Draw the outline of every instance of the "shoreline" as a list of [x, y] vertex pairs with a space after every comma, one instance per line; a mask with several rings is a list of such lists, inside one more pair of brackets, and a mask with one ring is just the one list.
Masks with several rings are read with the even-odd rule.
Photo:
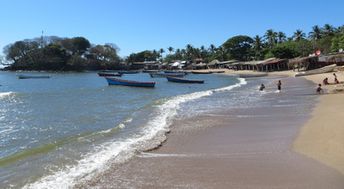
[[[322, 86], [330, 94], [326, 95], [319, 95], [319, 100], [312, 112], [312, 116], [301, 129], [300, 132], [293, 145], [293, 149], [297, 152], [306, 156], [317, 160], [339, 171], [344, 175], [344, 128], [341, 121], [344, 116], [344, 105], [343, 103], [344, 93], [336, 93], [335, 90], [343, 86], [336, 87], [335, 85]], [[326, 73], [324, 74], [313, 75], [304, 77], [308, 80], [313, 82], [315, 86], [319, 83], [322, 83], [323, 78], [328, 77], [332, 82], [333, 78], [332, 73]], [[343, 81], [344, 77], [343, 72], [336, 72], [339, 81]]]
[[[148, 152], [140, 153], [129, 162], [119, 165], [114, 165], [107, 171], [88, 182], [76, 186], [76, 188], [95, 187], [109, 187], [124, 188], [128, 187], [141, 188], [236, 188], [242, 187], [247, 188], [329, 188], [343, 188], [342, 175], [336, 171], [314, 160], [294, 152], [291, 148], [295, 138], [306, 121], [310, 119], [310, 115], [294, 115], [293, 109], [281, 108], [235, 110], [219, 115], [205, 115], [174, 123], [168, 138], [160, 148]], [[295, 82], [303, 79], [295, 79], [286, 77], [286, 83], [294, 83], [300, 89], [311, 84]], [[248, 113], [254, 115], [253, 117], [239, 118], [228, 117], [227, 113], [235, 115]], [[263, 115], [274, 115], [279, 118], [255, 116], [261, 110], [266, 113]]]

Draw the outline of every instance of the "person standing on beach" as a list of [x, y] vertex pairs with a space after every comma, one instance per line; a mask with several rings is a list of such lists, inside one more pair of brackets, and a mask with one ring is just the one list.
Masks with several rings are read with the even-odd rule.
[[278, 91], [280, 92], [281, 90], [281, 86], [282, 84], [280, 79], [277, 84]]
[[339, 82], [335, 73], [333, 73], [334, 79], [335, 84], [339, 84]]

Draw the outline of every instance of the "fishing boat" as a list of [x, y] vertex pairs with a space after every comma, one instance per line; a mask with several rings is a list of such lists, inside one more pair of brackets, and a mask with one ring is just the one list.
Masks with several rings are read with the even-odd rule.
[[18, 79], [46, 79], [50, 78], [50, 76], [36, 75], [18, 75]]
[[141, 72], [146, 73], [156, 73], [160, 71], [158, 70], [144, 70]]
[[183, 77], [186, 75], [183, 73], [150, 73], [150, 76], [153, 78], [157, 78], [172, 77]]
[[182, 74], [187, 75], [187, 72], [183, 71], [175, 70], [166, 70], [163, 72], [169, 74], [172, 73], [174, 74], [175, 73], [184, 73]]
[[195, 71], [191, 71], [191, 73], [196, 74], [211, 74], [214, 72], [208, 71], [199, 71], [193, 70]]
[[303, 76], [312, 75], [325, 73], [334, 71], [335, 67], [336, 69], [336, 64], [332, 64], [332, 65], [327, 66], [317, 69], [301, 72], [296, 73], [295, 76], [296, 77]]
[[118, 71], [119, 74], [136, 74], [140, 72], [138, 71], [132, 71], [128, 70], [130, 71]]
[[125, 80], [113, 77], [105, 77], [109, 85], [120, 85], [125, 86], [142, 87], [155, 87], [155, 82], [144, 82], [128, 80]]
[[188, 79], [173, 77], [166, 77], [169, 82], [184, 83], [194, 83], [203, 84], [204, 82], [204, 80], [202, 80]]
[[101, 77], [120, 77], [123, 75], [119, 73], [114, 73], [104, 72], [100, 72], [97, 74]]
[[223, 70], [218, 70], [214, 71], [210, 71], [213, 73], [225, 73], [225, 71]]

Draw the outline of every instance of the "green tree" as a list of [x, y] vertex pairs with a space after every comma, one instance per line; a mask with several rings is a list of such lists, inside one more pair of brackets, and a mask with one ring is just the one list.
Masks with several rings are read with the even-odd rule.
[[295, 31], [293, 37], [295, 41], [299, 41], [305, 38], [305, 33], [301, 30], [299, 29]]
[[309, 38], [315, 41], [320, 39], [322, 36], [322, 32], [321, 28], [317, 25], [316, 25], [312, 27], [312, 30], [313, 31], [309, 32]]
[[337, 52], [341, 49], [344, 49], [344, 34], [340, 35], [338, 35], [332, 38], [331, 47], [331, 51], [333, 52]]
[[253, 45], [254, 52], [255, 56], [255, 60], [259, 60], [263, 59], [263, 52], [262, 54], [263, 47], [262, 38], [260, 36], [256, 35], [253, 40], [254, 40]]
[[169, 54], [171, 54], [174, 50], [174, 48], [172, 47], [168, 47]]
[[331, 25], [329, 24], [325, 24], [322, 30], [323, 30], [324, 35], [327, 36], [334, 36], [335, 32], [336, 32], [335, 28]]
[[270, 29], [268, 30], [267, 30], [264, 36], [266, 40], [269, 47], [269, 48], [273, 48], [276, 43], [277, 33], [275, 32], [271, 29]]
[[279, 32], [277, 33], [278, 43], [282, 43], [286, 41], [286, 34], [283, 32]]
[[251, 50], [254, 40], [248, 36], [242, 35], [238, 35], [240, 36], [235, 36], [229, 39], [222, 45], [229, 54], [230, 57], [234, 59], [240, 60], [244, 60], [245, 61], [250, 59], [252, 51]]

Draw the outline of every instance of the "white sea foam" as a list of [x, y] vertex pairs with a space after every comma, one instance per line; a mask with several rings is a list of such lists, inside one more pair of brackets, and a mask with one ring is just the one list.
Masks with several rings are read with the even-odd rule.
[[[109, 161], [121, 162], [133, 156], [137, 150], [144, 150], [159, 145], [164, 140], [166, 132], [168, 131], [172, 118], [176, 115], [178, 109], [182, 103], [186, 102], [210, 95], [216, 92], [221, 92], [228, 91], [246, 84], [245, 79], [239, 78], [239, 83], [227, 87], [192, 93], [173, 97], [162, 104], [157, 106], [157, 115], [150, 120], [144, 128], [141, 133], [123, 141], [118, 141], [104, 144], [95, 151], [87, 155], [79, 161], [76, 165], [65, 168], [50, 175], [46, 176], [35, 182], [24, 186], [24, 188], [33, 188], [37, 189], [46, 188], [61, 188], [61, 189], [73, 187], [77, 181], [88, 180], [95, 174], [106, 169]], [[130, 118], [128, 122], [132, 121]], [[157, 141], [153, 139], [158, 138]], [[125, 154], [124, 157], [120, 155]]]
[[0, 99], [3, 99], [11, 96], [15, 94], [14, 92], [0, 92]]

